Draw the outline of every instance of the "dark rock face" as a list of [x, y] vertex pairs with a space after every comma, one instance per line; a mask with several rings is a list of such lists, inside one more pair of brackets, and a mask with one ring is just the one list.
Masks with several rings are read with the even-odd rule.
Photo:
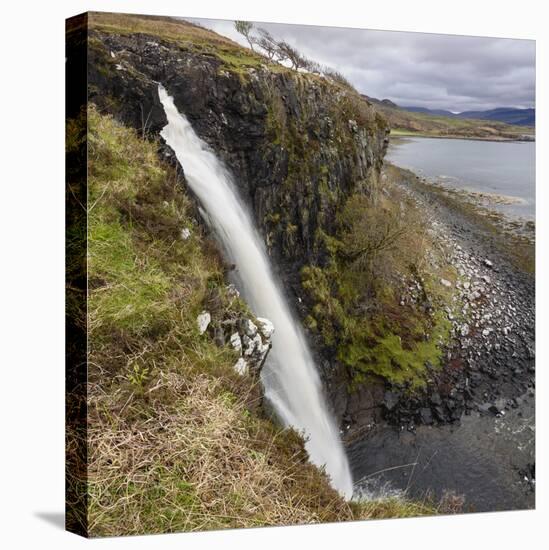
[[208, 143], [231, 171], [243, 198], [251, 207], [270, 253], [283, 273], [295, 275], [304, 263], [317, 259], [323, 252], [318, 240], [321, 231], [329, 234], [333, 232], [337, 207], [350, 193], [359, 188], [367, 192], [375, 186], [387, 144], [388, 127], [371, 106], [362, 100], [358, 111], [346, 92], [322, 79], [287, 71], [277, 72], [266, 66], [245, 68], [241, 71], [228, 70], [221, 59], [212, 54], [200, 53], [145, 35], [120, 36], [92, 31], [89, 43], [89, 99], [128, 125], [156, 136], [167, 122], [157, 94], [158, 83], [162, 83], [180, 111], [188, 117], [198, 135]]

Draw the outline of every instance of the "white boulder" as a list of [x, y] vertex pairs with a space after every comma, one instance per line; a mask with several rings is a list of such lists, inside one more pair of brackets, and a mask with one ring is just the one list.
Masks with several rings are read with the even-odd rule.
[[247, 319], [245, 319], [242, 325], [242, 328], [245, 334], [250, 338], [255, 338], [258, 332], [258, 328], [257, 327], [251, 320]]
[[197, 318], [197, 322], [199, 330], [199, 333], [202, 334], [206, 331], [211, 321], [211, 316], [209, 312], [205, 311], [203, 311], [203, 312], [199, 314]]
[[269, 320], [265, 318], [258, 317], [257, 320], [259, 324], [259, 329], [261, 333], [266, 339], [270, 339], [274, 333], [275, 329], [273, 323]]
[[238, 360], [233, 367], [234, 369], [239, 375], [244, 376], [248, 374], [249, 372], [249, 368], [248, 363], [245, 359], [241, 357]]
[[251, 356], [259, 347], [263, 345], [260, 334], [256, 334], [252, 339], [245, 334], [242, 339], [243, 342], [244, 356]]
[[230, 336], [230, 343], [232, 347], [236, 350], [241, 350], [242, 348], [242, 341], [237, 331]]

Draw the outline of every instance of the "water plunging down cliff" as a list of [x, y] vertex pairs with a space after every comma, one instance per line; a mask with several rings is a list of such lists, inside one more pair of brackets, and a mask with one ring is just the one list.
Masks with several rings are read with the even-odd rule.
[[283, 294], [271, 270], [263, 244], [245, 208], [239, 198], [229, 173], [208, 146], [197, 136], [187, 118], [177, 110], [172, 99], [163, 87], [159, 86], [158, 93], [169, 122], [160, 134], [174, 151], [185, 172], [186, 180], [200, 201], [207, 214], [209, 222], [218, 237], [229, 260], [237, 265], [237, 274], [243, 294], [256, 314], [269, 318], [275, 325], [272, 350], [262, 374], [265, 394], [283, 423], [303, 432], [307, 438], [306, 447], [312, 462], [319, 466], [324, 465], [334, 487], [346, 498], [352, 497], [353, 484], [346, 456], [336, 427], [326, 405], [319, 376], [298, 321], [292, 316]]

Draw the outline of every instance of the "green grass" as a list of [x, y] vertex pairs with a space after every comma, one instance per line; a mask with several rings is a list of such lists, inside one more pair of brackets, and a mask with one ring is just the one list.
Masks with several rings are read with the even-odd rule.
[[182, 20], [169, 17], [103, 12], [89, 12], [89, 25], [91, 29], [98, 30], [103, 32], [121, 35], [142, 34], [148, 34], [177, 44], [184, 47], [191, 45], [200, 46], [204, 45], [237, 49], [241, 46], [229, 39], [198, 25]]
[[221, 49], [217, 51], [217, 55], [224, 63], [224, 65], [243, 70], [251, 67], [256, 68], [262, 65], [265, 60], [258, 56], [251, 53], [249, 55], [247, 52], [238, 50], [238, 51]]
[[426, 325], [418, 323], [416, 331], [405, 335], [414, 338], [413, 343], [406, 345], [397, 327], [386, 328], [373, 334], [368, 323], [359, 324], [359, 330], [354, 333], [349, 344], [342, 345], [338, 352], [338, 357], [341, 361], [357, 370], [354, 380], [355, 384], [364, 380], [367, 375], [373, 374], [395, 383], [410, 383], [412, 390], [425, 385], [426, 366], [439, 367], [441, 362], [444, 345], [448, 342], [452, 326], [444, 314], [438, 313], [430, 323]]
[[127, 35], [139, 33], [146, 34], [175, 44], [181, 48], [193, 52], [217, 57], [221, 63], [220, 69], [231, 71], [243, 76], [248, 75], [248, 69], [270, 64], [273, 68], [279, 64], [269, 62], [266, 58], [243, 47], [229, 39], [198, 25], [182, 20], [178, 20], [168, 17], [155, 17], [126, 14], [91, 12], [90, 17], [90, 29], [110, 34]]

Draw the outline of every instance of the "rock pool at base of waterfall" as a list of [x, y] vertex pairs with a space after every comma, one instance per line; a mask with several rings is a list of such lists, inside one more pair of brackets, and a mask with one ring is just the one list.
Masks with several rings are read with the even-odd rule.
[[381, 427], [374, 431], [366, 438], [350, 447], [348, 453], [358, 494], [364, 486], [368, 495], [404, 494], [417, 500], [429, 496], [439, 500], [449, 493], [463, 498], [463, 512], [497, 511], [534, 508], [535, 502], [535, 428], [534, 402], [531, 395], [526, 395], [520, 409], [514, 409], [502, 416], [480, 416], [478, 412], [462, 418], [459, 425], [432, 426], [418, 426], [414, 432], [390, 427]]

